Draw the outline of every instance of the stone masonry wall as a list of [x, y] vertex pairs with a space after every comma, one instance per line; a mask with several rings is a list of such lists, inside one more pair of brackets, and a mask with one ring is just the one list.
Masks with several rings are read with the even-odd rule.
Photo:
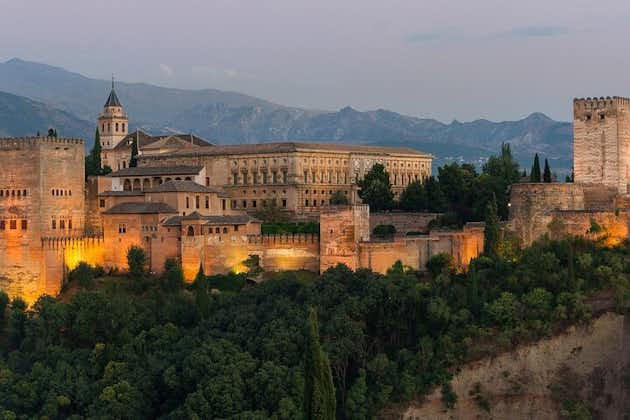
[[584, 210], [584, 192], [581, 185], [573, 183], [522, 183], [512, 185], [510, 196], [510, 210], [508, 226], [521, 240], [524, 245], [528, 245], [547, 232], [555, 210]]
[[438, 217], [440, 213], [418, 213], [396, 212], [379, 212], [379, 213], [370, 213], [370, 233], [377, 225], [392, 225], [396, 228], [396, 232], [402, 236], [406, 235], [409, 232], [427, 232], [429, 223], [430, 222]]

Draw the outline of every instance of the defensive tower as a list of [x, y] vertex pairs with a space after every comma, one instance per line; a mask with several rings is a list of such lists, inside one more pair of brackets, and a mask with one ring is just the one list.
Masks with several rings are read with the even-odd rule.
[[575, 182], [585, 184], [596, 184], [616, 189], [619, 194], [627, 194], [630, 177], [630, 98], [614, 97], [585, 98], [574, 99], [574, 168]]

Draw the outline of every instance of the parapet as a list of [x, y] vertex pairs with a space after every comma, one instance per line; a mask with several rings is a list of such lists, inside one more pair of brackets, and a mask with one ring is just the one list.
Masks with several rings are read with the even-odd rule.
[[9, 150], [14, 150], [18, 149], [31, 148], [42, 145], [78, 145], [83, 146], [84, 142], [83, 139], [75, 138], [67, 138], [45, 137], [16, 137], [0, 138], [0, 149]]
[[286, 245], [287, 244], [292, 245], [315, 244], [319, 244], [319, 235], [317, 234], [295, 233], [297, 234], [274, 234], [248, 235], [248, 243], [253, 244], [262, 244], [271, 245], [275, 244], [282, 245], [280, 244]]
[[604, 120], [606, 116], [613, 116], [617, 115], [617, 111], [630, 105], [630, 98], [615, 96], [612, 97], [609, 96], [605, 97], [600, 97], [574, 98], [573, 102], [574, 112], [574, 120], [593, 121]]

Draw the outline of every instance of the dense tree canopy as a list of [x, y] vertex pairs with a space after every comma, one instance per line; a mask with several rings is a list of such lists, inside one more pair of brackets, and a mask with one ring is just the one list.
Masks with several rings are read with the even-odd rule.
[[394, 204], [394, 195], [391, 189], [391, 185], [389, 175], [384, 166], [376, 162], [363, 179], [358, 181], [359, 190], [358, 194], [364, 203], [369, 205], [371, 211], [377, 211], [386, 210], [392, 208]]
[[364, 269], [353, 272], [341, 265], [318, 276], [298, 271], [269, 275], [264, 283], [247, 286], [243, 275], [205, 277], [202, 269], [194, 285], [182, 287], [177, 266], [170, 266], [163, 280], [149, 276], [97, 278], [86, 288], [72, 281], [62, 299], [43, 296], [30, 309], [18, 298], [6, 306], [0, 332], [0, 411], [3, 417], [62, 419], [73, 416], [107, 418], [152, 418], [297, 419], [304, 418], [305, 354], [309, 337], [305, 326], [309, 307], [316, 308], [322, 350], [327, 354], [334, 383], [337, 418], [372, 418], [383, 406], [420, 396], [443, 384], [444, 405], [458, 404], [447, 381], [455, 368], [467, 360], [513, 348], [516, 344], [546, 336], [572, 323], [589, 319], [588, 294], [607, 286], [622, 306], [627, 297], [630, 266], [630, 246], [608, 249], [582, 240], [542, 241], [509, 259], [498, 256], [477, 258], [466, 272], [454, 270], [449, 260], [437, 255], [430, 265], [432, 274], [418, 274], [398, 264], [383, 276]]

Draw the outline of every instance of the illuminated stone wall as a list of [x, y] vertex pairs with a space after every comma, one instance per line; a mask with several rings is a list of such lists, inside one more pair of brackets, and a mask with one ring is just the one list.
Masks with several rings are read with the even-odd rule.
[[446, 253], [453, 256], [454, 263], [458, 266], [466, 267], [472, 258], [477, 257], [483, 250], [483, 224], [469, 223], [462, 230], [452, 231], [434, 231], [429, 234], [403, 238], [397, 238], [393, 241], [381, 242], [363, 242], [359, 244], [359, 251], [360, 267], [367, 268], [377, 272], [384, 273], [397, 261], [401, 261], [404, 265], [417, 270], [425, 270], [427, 261], [433, 256], [440, 253]]
[[439, 213], [422, 213], [400, 212], [379, 212], [379, 213], [370, 213], [370, 231], [373, 231], [374, 228], [379, 225], [393, 225], [396, 229], [397, 234], [403, 236], [408, 232], [424, 232], [428, 231], [428, 224], [439, 216]]
[[60, 289], [61, 278], [47, 275], [47, 260], [43, 249], [42, 238], [74, 237], [83, 233], [85, 213], [84, 208], [84, 148], [82, 140], [41, 137], [0, 139], [0, 217], [0, 287], [13, 296], [19, 295], [31, 300], [45, 292]]
[[549, 236], [553, 239], [560, 239], [568, 235], [573, 236], [581, 236], [591, 239], [601, 239], [608, 245], [613, 246], [619, 244], [628, 238], [629, 226], [629, 217], [628, 210], [606, 211], [570, 211], [557, 211], [552, 214], [552, 221], [549, 227]]

